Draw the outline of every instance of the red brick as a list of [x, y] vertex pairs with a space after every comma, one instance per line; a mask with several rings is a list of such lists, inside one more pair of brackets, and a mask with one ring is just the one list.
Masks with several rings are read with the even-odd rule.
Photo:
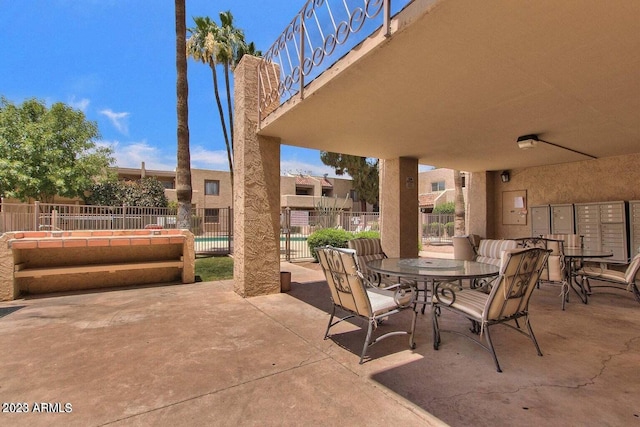
[[61, 240], [42, 240], [38, 241], [38, 248], [60, 248], [64, 245], [62, 245], [63, 241]]
[[170, 243], [173, 244], [177, 244], [175, 243], [182, 244], [184, 241], [184, 237], [182, 236], [174, 236], [170, 237]]
[[111, 245], [109, 239], [103, 238], [99, 238], [101, 239], [88, 239], [86, 244], [90, 247], [103, 247]]
[[92, 232], [92, 236], [112, 236], [114, 232], [110, 231], [102, 230], [97, 230], [99, 231], [94, 231]]
[[87, 245], [87, 240], [85, 239], [66, 239], [64, 240], [63, 241], [63, 247], [86, 247]]
[[130, 239], [126, 238], [120, 238], [116, 239], [110, 239], [110, 246], [130, 246]]
[[149, 238], [131, 238], [130, 241], [132, 246], [139, 246], [150, 245], [151, 243], [151, 239]]
[[168, 244], [170, 243], [170, 239], [167, 237], [155, 237], [151, 239], [151, 244], [154, 245], [159, 245]]
[[11, 248], [14, 249], [33, 249], [38, 247], [38, 242], [33, 240], [26, 240], [22, 241], [10, 241]]
[[70, 233], [71, 237], [90, 237], [92, 236], [92, 232], [90, 231], [74, 231]]
[[50, 233], [46, 232], [28, 231], [30, 232], [25, 232], [24, 235], [25, 238], [42, 238], [49, 237]]

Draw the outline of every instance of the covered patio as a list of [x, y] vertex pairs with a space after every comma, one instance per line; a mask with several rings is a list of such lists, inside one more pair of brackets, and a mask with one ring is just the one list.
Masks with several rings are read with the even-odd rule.
[[[322, 340], [331, 305], [322, 272], [297, 265], [284, 264], [294, 274], [291, 292], [244, 299], [233, 292], [233, 281], [199, 283], [46, 296], [13, 301], [0, 305], [1, 402], [26, 403], [30, 409], [71, 405], [69, 413], [0, 413], [4, 426], [74, 425], [389, 425], [426, 426], [564, 425], [603, 426], [636, 425], [640, 419], [638, 355], [640, 351], [640, 311], [635, 300], [626, 294], [597, 294], [586, 306], [573, 298], [565, 312], [560, 310], [557, 287], [545, 286], [534, 292], [530, 317], [544, 356], [539, 358], [528, 339], [506, 328], [495, 328], [494, 339], [504, 372], [496, 373], [490, 355], [460, 336], [445, 333], [440, 351], [432, 350], [430, 317], [419, 315], [415, 350], [409, 350], [405, 337], [394, 337], [372, 346], [368, 363], [358, 364], [364, 332], [362, 322], [345, 322], [336, 329], [334, 339]], [[467, 323], [445, 314], [442, 322], [464, 329]]]
[[[235, 230], [239, 239], [235, 288], [243, 297], [277, 292], [277, 257], [279, 144], [285, 144], [381, 159], [380, 180], [381, 239], [387, 255], [409, 257], [417, 255], [418, 213], [417, 177], [419, 164], [467, 171], [466, 232], [496, 239], [525, 237], [531, 234], [531, 206], [541, 205], [640, 200], [640, 82], [640, 40], [637, 29], [640, 5], [625, 0], [576, 2], [538, 1], [524, 4], [510, 1], [478, 2], [463, 0], [418, 0], [406, 2], [405, 7], [371, 34], [312, 81], [299, 78], [300, 65], [317, 51], [289, 48], [304, 58], [292, 54], [278, 65], [245, 56], [236, 70], [236, 161]], [[516, 219], [505, 217], [505, 199], [512, 191], [523, 195]], [[279, 81], [294, 81], [291, 97], [281, 104], [278, 96], [267, 96]], [[328, 2], [304, 2], [310, 11], [308, 27]], [[298, 25], [290, 25], [280, 40], [303, 40]], [[516, 140], [525, 135], [536, 135], [536, 141], [521, 147]], [[273, 44], [279, 58], [285, 55], [284, 42]], [[508, 183], [501, 180], [502, 171], [508, 172]], [[284, 71], [288, 60], [295, 69]]]

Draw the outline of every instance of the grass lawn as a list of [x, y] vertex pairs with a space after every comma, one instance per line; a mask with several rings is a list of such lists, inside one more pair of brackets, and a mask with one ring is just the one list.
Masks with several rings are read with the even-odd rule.
[[220, 257], [197, 258], [195, 262], [195, 274], [200, 277], [202, 281], [210, 281], [232, 279], [233, 277], [233, 258], [224, 256]]

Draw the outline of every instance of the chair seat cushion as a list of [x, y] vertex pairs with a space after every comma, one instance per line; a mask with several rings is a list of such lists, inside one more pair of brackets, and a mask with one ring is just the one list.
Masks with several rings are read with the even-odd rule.
[[[396, 292], [391, 290], [386, 290], [382, 288], [367, 288], [367, 292], [370, 301], [373, 314], [376, 315], [383, 314], [392, 310], [394, 310], [399, 307], [394, 297]], [[398, 301], [401, 305], [405, 305], [411, 303], [411, 295], [409, 292], [408, 294], [398, 299]]]
[[470, 316], [475, 319], [480, 320], [482, 319], [483, 313], [489, 296], [490, 295], [480, 291], [472, 289], [463, 289], [465, 290], [455, 292], [455, 302], [451, 303], [452, 299], [448, 293], [444, 295], [438, 295], [439, 302], [445, 305], [448, 305]]
[[623, 272], [597, 267], [590, 267], [586, 266], [578, 271], [577, 275], [597, 279], [601, 279], [622, 284], [626, 284], [625, 277], [625, 273]]

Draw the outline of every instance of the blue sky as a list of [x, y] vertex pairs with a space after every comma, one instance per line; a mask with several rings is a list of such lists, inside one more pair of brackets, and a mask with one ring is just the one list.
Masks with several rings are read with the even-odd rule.
[[[30, 98], [37, 98], [48, 103], [63, 102], [82, 110], [89, 120], [98, 122], [102, 142], [114, 147], [118, 167], [139, 167], [143, 160], [148, 169], [174, 170], [176, 162], [175, 50], [174, 1], [165, 0], [0, 0], [0, 14], [2, 21], [0, 28], [0, 94], [16, 104]], [[189, 95], [189, 120], [192, 168], [228, 170], [225, 148], [214, 98], [211, 72], [207, 66], [188, 60]], [[258, 49], [266, 51], [304, 4], [304, 0], [237, 0], [233, 1], [187, 0], [187, 27], [193, 27], [193, 16], [208, 16], [218, 21], [219, 11], [231, 10], [236, 26], [243, 29], [247, 40], [255, 42]], [[282, 146], [282, 172], [335, 175], [331, 169], [321, 163], [318, 151]]]

